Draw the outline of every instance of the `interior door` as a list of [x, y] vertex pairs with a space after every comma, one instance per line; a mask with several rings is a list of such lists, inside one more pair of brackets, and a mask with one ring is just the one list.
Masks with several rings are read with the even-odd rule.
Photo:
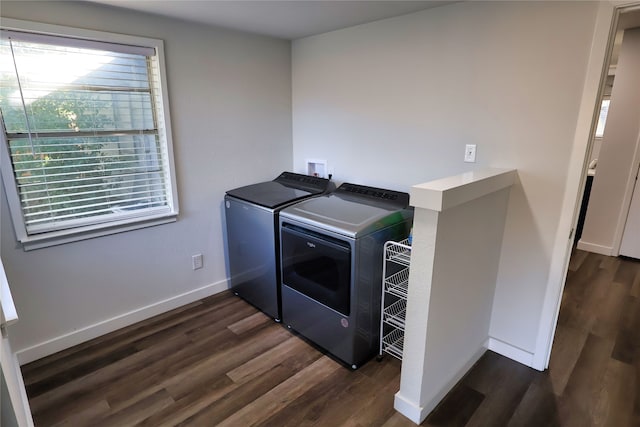
[[4, 427], [30, 427], [34, 425], [25, 389], [20, 367], [9, 343], [7, 326], [17, 321], [18, 319], [2, 262], [0, 261], [0, 366], [0, 425]]
[[620, 255], [640, 259], [640, 190], [638, 187], [638, 169], [636, 169], [636, 180], [630, 206], [624, 230], [620, 250]]

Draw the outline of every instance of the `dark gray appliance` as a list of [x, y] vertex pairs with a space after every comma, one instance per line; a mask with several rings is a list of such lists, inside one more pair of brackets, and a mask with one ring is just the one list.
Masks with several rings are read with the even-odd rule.
[[329, 195], [299, 202], [282, 210], [280, 216], [282, 295], [282, 319], [285, 324], [355, 369], [378, 352], [383, 251], [384, 243], [389, 240], [402, 240], [408, 236], [414, 211], [408, 207], [409, 196], [405, 193], [345, 183]]
[[287, 172], [283, 172], [275, 180], [250, 185], [227, 191], [225, 198], [225, 214], [227, 233], [228, 260], [231, 288], [233, 292], [258, 308], [277, 321], [281, 320], [279, 261], [278, 214], [281, 209], [291, 204], [309, 197], [318, 196], [336, 187], [327, 179]]

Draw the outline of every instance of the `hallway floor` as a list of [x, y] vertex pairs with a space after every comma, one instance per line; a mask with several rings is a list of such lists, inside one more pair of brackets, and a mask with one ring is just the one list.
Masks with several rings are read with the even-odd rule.
[[426, 421], [425, 426], [549, 426], [578, 427], [596, 426], [619, 427], [640, 427], [640, 261], [606, 256], [575, 250], [571, 259], [548, 371], [542, 372], [535, 371], [491, 352], [486, 353]]

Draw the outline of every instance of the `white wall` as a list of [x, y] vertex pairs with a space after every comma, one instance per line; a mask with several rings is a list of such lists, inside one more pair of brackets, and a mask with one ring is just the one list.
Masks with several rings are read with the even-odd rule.
[[[491, 323], [490, 335], [520, 352], [534, 353], [560, 214], [598, 5], [586, 2], [465, 2], [294, 41], [293, 46], [293, 137], [294, 167], [301, 171], [307, 158], [327, 159], [335, 179], [408, 190], [411, 185], [483, 166], [517, 168], [520, 180], [511, 191]], [[478, 164], [463, 164], [464, 144], [478, 144]]]
[[579, 248], [609, 255], [617, 255], [629, 207], [634, 174], [637, 170], [635, 150], [640, 136], [640, 86], [638, 82], [638, 70], [640, 70], [640, 29], [625, 31], [616, 72], [616, 77], [612, 91], [609, 112], [598, 160], [597, 172], [594, 179], [582, 236], [578, 246]]
[[[283, 170], [290, 170], [292, 159], [290, 42], [246, 34], [80, 2], [19, 2], [3, 1], [1, 14], [7, 17], [164, 39], [180, 207], [180, 217], [174, 223], [25, 253], [16, 243], [4, 193], [1, 197], [1, 251], [21, 321], [10, 331], [14, 350], [30, 350], [22, 354], [22, 360], [28, 360], [152, 313], [225, 288], [226, 282], [221, 201], [225, 190], [250, 183], [271, 179]], [[191, 270], [191, 254], [204, 254], [204, 269]]]

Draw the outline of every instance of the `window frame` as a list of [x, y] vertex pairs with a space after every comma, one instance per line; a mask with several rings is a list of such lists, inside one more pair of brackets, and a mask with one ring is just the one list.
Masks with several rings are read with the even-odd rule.
[[87, 225], [35, 234], [28, 234], [23, 218], [22, 208], [15, 179], [6, 130], [0, 128], [0, 155], [1, 175], [17, 240], [22, 244], [24, 250], [29, 250], [56, 245], [143, 228], [177, 221], [179, 210], [171, 125], [164, 53], [164, 45], [162, 40], [100, 31], [81, 29], [71, 27], [3, 18], [0, 27], [7, 30], [37, 33], [46, 35], [80, 39], [111, 44], [120, 44], [145, 47], [154, 49], [156, 54], [159, 92], [155, 104], [157, 108], [158, 130], [161, 146], [167, 157], [168, 177], [166, 196], [170, 204], [168, 212], [158, 213], [124, 218], [113, 221]]

